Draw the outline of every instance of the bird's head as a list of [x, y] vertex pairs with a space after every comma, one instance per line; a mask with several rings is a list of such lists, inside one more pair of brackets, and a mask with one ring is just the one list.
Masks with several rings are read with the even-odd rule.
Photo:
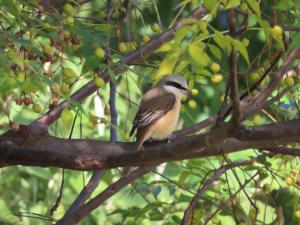
[[190, 95], [191, 93], [188, 89], [187, 81], [186, 80], [182, 75], [177, 74], [174, 74], [166, 76], [159, 81], [157, 85], [158, 86], [162, 87], [166, 91], [173, 94], [177, 97], [181, 97], [180, 98], [184, 95]]

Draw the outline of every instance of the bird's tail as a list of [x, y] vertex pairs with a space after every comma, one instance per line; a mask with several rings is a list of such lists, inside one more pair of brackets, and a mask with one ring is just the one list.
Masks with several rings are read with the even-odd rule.
[[[135, 152], [136, 151], [137, 151], [141, 149], [143, 144], [145, 140], [146, 139], [142, 136], [138, 138], [137, 138], [136, 142], [135, 142], [133, 147]], [[131, 169], [131, 167], [124, 167], [123, 172], [122, 170], [122, 175], [125, 176], [129, 174]]]

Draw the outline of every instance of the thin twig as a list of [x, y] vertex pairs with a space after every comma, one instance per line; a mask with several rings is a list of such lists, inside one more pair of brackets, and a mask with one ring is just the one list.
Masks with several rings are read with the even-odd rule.
[[181, 225], [188, 225], [189, 219], [192, 213], [196, 207], [198, 203], [199, 200], [204, 192], [213, 185], [214, 182], [219, 179], [221, 175], [225, 173], [227, 170], [244, 165], [247, 165], [253, 163], [258, 157], [254, 158], [252, 158], [248, 160], [239, 161], [224, 165], [215, 170], [213, 176], [212, 176], [202, 185], [200, 185], [197, 193], [193, 198], [189, 205], [186, 209], [184, 213], [184, 216], [182, 220]]
[[[235, 126], [239, 126], [241, 121], [242, 115], [241, 107], [240, 104], [239, 93], [237, 75], [237, 63], [238, 57], [236, 48], [233, 45], [229, 60], [230, 72], [230, 96], [233, 108], [233, 113], [232, 117], [233, 125]], [[234, 33], [237, 29], [237, 25], [235, 17], [235, 13], [233, 8], [232, 8], [227, 11], [227, 16], [229, 23], [230, 32], [233, 37], [235, 37]]]

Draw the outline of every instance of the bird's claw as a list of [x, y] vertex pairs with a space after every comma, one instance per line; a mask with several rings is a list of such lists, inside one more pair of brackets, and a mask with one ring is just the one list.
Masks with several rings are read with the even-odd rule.
[[172, 133], [172, 135], [171, 133], [168, 137], [167, 145], [168, 144], [172, 141], [175, 140], [176, 136], [176, 135]]

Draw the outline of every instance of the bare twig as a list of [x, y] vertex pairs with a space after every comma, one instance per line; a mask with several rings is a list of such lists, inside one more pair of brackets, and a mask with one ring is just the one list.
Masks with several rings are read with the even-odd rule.
[[[237, 63], [238, 57], [236, 48], [233, 45], [232, 50], [230, 56], [229, 62], [230, 68], [230, 96], [233, 108], [233, 113], [232, 117], [233, 125], [238, 127], [241, 121], [242, 115], [240, 103], [239, 94], [237, 75]], [[235, 18], [235, 13], [233, 8], [232, 8], [227, 11], [227, 12], [229, 24], [230, 32], [233, 37], [236, 37], [232, 34], [237, 30], [237, 24]]]
[[259, 157], [252, 158], [248, 160], [239, 161], [224, 165], [215, 170], [213, 176], [208, 179], [203, 185], [199, 186], [198, 192], [197, 193], [193, 198], [189, 205], [186, 209], [184, 213], [184, 216], [182, 220], [181, 225], [188, 225], [189, 219], [192, 213], [196, 207], [199, 200], [205, 191], [212, 186], [215, 181], [219, 179], [221, 175], [223, 175], [226, 171], [231, 169], [237, 167], [244, 165], [252, 164], [254, 162], [258, 159], [262, 157], [263, 156], [259, 156]]

